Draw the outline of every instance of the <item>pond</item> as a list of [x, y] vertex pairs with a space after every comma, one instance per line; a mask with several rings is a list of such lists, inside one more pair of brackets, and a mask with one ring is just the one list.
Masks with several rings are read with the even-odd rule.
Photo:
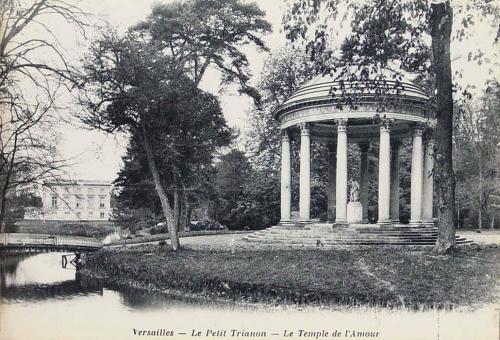
[[27, 256], [11, 255], [0, 259], [1, 276], [0, 305], [0, 339], [133, 339], [146, 337], [185, 339], [239, 339], [263, 338], [276, 339], [347, 339], [497, 339], [499, 315], [493, 304], [473, 310], [429, 311], [389, 310], [363, 307], [341, 308], [334, 310], [311, 308], [304, 309], [275, 307], [236, 306], [218, 303], [203, 303], [131, 289], [113, 289], [104, 284], [78, 278], [74, 268], [64, 269], [61, 265], [61, 254], [50, 253]]

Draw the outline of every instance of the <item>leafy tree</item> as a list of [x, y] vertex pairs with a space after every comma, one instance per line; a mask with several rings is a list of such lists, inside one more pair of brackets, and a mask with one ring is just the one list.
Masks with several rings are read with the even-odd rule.
[[[149, 170], [147, 160], [140, 142], [137, 138], [131, 138], [125, 156], [122, 157], [123, 165], [114, 183], [118, 192], [116, 196], [117, 206], [114, 210], [114, 216], [119, 223], [129, 225], [142, 216], [146, 216], [150, 226], [154, 221], [158, 222], [158, 218], [162, 213], [160, 201], [154, 189], [154, 183]], [[188, 211], [186, 213], [188, 221], [181, 221], [181, 216], [177, 216], [177, 226], [179, 230], [189, 225], [192, 208], [198, 204], [213, 199], [213, 183], [214, 171], [212, 165], [215, 149], [227, 144], [230, 139], [230, 130], [215, 135], [209, 122], [197, 116], [193, 121], [185, 121], [190, 125], [189, 129], [197, 130], [197, 140], [203, 140], [203, 143], [184, 140], [184, 150], [177, 153], [183, 157], [179, 159], [181, 179], [190, 189], [185, 197], [188, 201], [186, 205]], [[160, 148], [157, 155], [157, 163], [161, 176], [162, 182], [170, 199], [175, 202], [175, 190], [180, 191], [173, 184], [169, 161], [165, 162]], [[155, 140], [159, 144], [168, 142], [159, 137]], [[209, 119], [202, 112], [200, 116]], [[194, 112], [195, 107], [190, 107], [190, 111]], [[174, 205], [174, 211], [179, 209]], [[187, 146], [192, 150], [187, 150]], [[133, 213], [137, 209], [137, 214]]]
[[[406, 1], [374, 0], [348, 2], [341, 0], [298, 0], [292, 2], [284, 19], [284, 24], [288, 39], [295, 41], [307, 41], [306, 47], [312, 59], [316, 61], [319, 73], [327, 73], [349, 64], [361, 65], [365, 72], [370, 73], [395, 62], [404, 70], [420, 72], [423, 81], [434, 85], [436, 105], [435, 116], [437, 123], [436, 146], [434, 151], [439, 233], [436, 248], [437, 252], [445, 252], [455, 247], [455, 208], [455, 182], [452, 153], [453, 115], [452, 78], [450, 52], [450, 45], [452, 33], [453, 9], [448, 1], [433, 1], [429, 6], [424, 0]], [[484, 2], [473, 7], [465, 4], [458, 7], [458, 12], [463, 12], [461, 26], [456, 32], [457, 38], [462, 38], [468, 34], [467, 27], [474, 23], [474, 16], [488, 17], [494, 23], [499, 7], [492, 2]], [[340, 46], [333, 46], [330, 32], [348, 23], [353, 31], [341, 40]], [[341, 76], [351, 77], [349, 69], [342, 69]], [[346, 18], [352, 18], [350, 23]]]
[[[264, 18], [265, 13], [259, 9], [255, 3], [247, 3], [240, 0], [191, 0], [187, 1], [177, 1], [166, 4], [159, 4], [153, 7], [151, 14], [144, 20], [130, 30], [144, 37], [155, 43], [177, 68], [183, 69], [185, 73], [194, 83], [198, 87], [202, 81], [208, 69], [213, 68], [221, 75], [221, 86], [236, 82], [239, 86], [239, 91], [252, 97], [258, 102], [258, 92], [248, 84], [250, 76], [247, 57], [239, 48], [245, 45], [252, 45], [261, 50], [267, 50], [260, 36], [271, 31], [271, 26]], [[197, 188], [191, 188], [180, 179], [179, 188], [179, 207], [180, 211], [176, 212], [182, 220], [187, 221], [186, 192], [196, 192]]]
[[240, 91], [255, 97], [256, 91], [248, 85], [249, 76], [248, 61], [244, 53], [239, 50], [240, 46], [251, 44], [262, 50], [267, 50], [260, 36], [271, 31], [271, 25], [264, 18], [265, 13], [254, 3], [247, 3], [240, 0], [189, 0], [156, 5], [147, 19], [135, 26], [135, 30], [149, 37], [159, 44], [165, 54], [169, 56], [176, 65], [185, 69], [197, 87], [211, 65], [223, 75], [222, 81], [224, 85], [237, 81], [240, 85]]
[[[230, 137], [230, 131], [226, 126], [217, 98], [198, 89], [192, 81], [183, 75], [183, 70], [176, 67], [170, 57], [164, 55], [155, 44], [144, 41], [131, 33], [122, 39], [112, 33], [106, 33], [98, 40], [94, 42], [84, 61], [84, 71], [80, 101], [86, 110], [86, 114], [80, 118], [91, 127], [110, 133], [120, 131], [129, 133], [132, 137], [132, 142], [140, 141], [163, 212], [174, 251], [180, 247], [177, 233], [176, 214], [178, 202], [177, 190], [182, 174], [190, 168], [189, 160], [198, 159], [210, 159], [215, 148], [226, 143]], [[171, 184], [174, 190], [170, 198], [165, 183]]]
[[498, 188], [496, 166], [498, 147], [500, 140], [500, 92], [497, 84], [492, 84], [479, 101], [468, 100], [458, 106], [455, 119], [456, 131], [454, 138], [454, 148], [458, 187], [457, 194], [458, 208], [469, 206], [473, 212], [477, 212], [477, 226], [481, 230], [488, 214], [490, 218], [490, 226], [493, 227], [495, 213], [492, 209], [492, 199], [495, 192]]
[[217, 191], [215, 206], [215, 217], [219, 222], [232, 228], [241, 228], [252, 222], [248, 215], [243, 211], [239, 209], [239, 201], [243, 198], [245, 185], [249, 180], [252, 171], [251, 166], [245, 154], [241, 151], [234, 149], [221, 156], [216, 168], [215, 186]]

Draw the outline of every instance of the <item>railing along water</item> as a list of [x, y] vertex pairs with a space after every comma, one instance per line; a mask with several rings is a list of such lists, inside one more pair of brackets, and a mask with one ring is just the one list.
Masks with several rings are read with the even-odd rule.
[[45, 234], [33, 234], [11, 233], [0, 234], [0, 247], [10, 247], [14, 246], [23, 247], [23, 246], [30, 247], [35, 247], [39, 246], [48, 247], [71, 249], [72, 248], [80, 248], [97, 249], [102, 247], [102, 242], [99, 240], [87, 237], [51, 235]]

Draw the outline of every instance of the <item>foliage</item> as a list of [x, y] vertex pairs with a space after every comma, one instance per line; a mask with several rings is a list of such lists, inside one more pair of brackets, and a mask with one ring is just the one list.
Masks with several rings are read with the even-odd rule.
[[132, 29], [143, 35], [147, 35], [160, 46], [164, 53], [170, 57], [173, 63], [187, 71], [186, 75], [198, 86], [209, 66], [215, 67], [222, 75], [222, 84], [238, 82], [242, 93], [256, 97], [255, 90], [247, 84], [249, 78], [248, 61], [244, 53], [239, 50], [239, 46], [251, 44], [262, 50], [267, 50], [260, 36], [271, 31], [271, 26], [264, 18], [265, 13], [259, 9], [255, 3], [245, 3], [239, 0], [190, 0], [157, 5], [153, 7], [152, 12], [147, 19], [137, 25]]
[[[247, 57], [239, 50], [240, 46], [253, 44], [261, 49], [265, 48], [260, 36], [270, 31], [270, 25], [263, 19], [264, 13], [253, 3], [248, 4], [237, 0], [211, 1], [190, 0], [154, 6], [151, 14], [143, 21], [130, 29], [125, 38], [121, 39], [114, 34], [105, 34], [91, 49], [92, 56], [86, 60], [86, 73], [93, 79], [87, 87], [92, 94], [82, 101], [92, 114], [83, 119], [92, 126], [109, 132], [120, 131], [130, 132], [133, 138], [132, 143], [139, 141], [145, 147], [147, 161], [167, 222], [170, 233], [175, 235], [175, 230], [179, 225], [188, 224], [188, 190], [192, 197], [198, 193], [204, 193], [203, 186], [207, 181], [198, 180], [210, 172], [210, 165], [215, 148], [226, 145], [231, 137], [215, 98], [196, 89], [211, 65], [220, 71], [223, 84], [238, 82], [241, 91], [258, 99], [253, 89], [247, 83], [249, 78]], [[171, 122], [173, 116], [164, 115], [165, 110], [176, 105], [180, 114], [175, 115], [177, 122]], [[158, 125], [156, 119], [163, 115], [165, 121]], [[174, 236], [172, 244], [175, 250], [177, 241]], [[115, 61], [117, 54], [125, 57]], [[148, 115], [155, 118], [146, 122]], [[131, 87], [132, 91], [122, 90]], [[162, 98], [157, 96], [163, 91]]]
[[[132, 33], [122, 38], [111, 32], [106, 32], [98, 41], [94, 42], [84, 62], [83, 89], [80, 101], [87, 112], [81, 118], [87, 125], [107, 132], [124, 131], [131, 135], [131, 146], [129, 152], [145, 151], [136, 155], [140, 162], [146, 162], [155, 186], [170, 233], [175, 241], [179, 201], [178, 190], [183, 189], [188, 177], [195, 176], [196, 165], [201, 166], [210, 162], [213, 156], [215, 149], [228, 143], [232, 134], [225, 122], [217, 98], [198, 89], [190, 79], [184, 76], [182, 68], [180, 69], [152, 43], [143, 41]], [[179, 247], [173, 242], [173, 248]], [[130, 162], [125, 165], [134, 165]]]
[[[259, 77], [258, 88], [260, 92], [261, 101], [260, 105], [254, 105], [249, 114], [249, 126], [245, 135], [245, 148], [248, 154], [248, 159], [253, 170], [245, 185], [243, 198], [239, 204], [238, 212], [253, 216], [254, 222], [248, 226], [260, 228], [272, 225], [279, 221], [280, 197], [280, 152], [281, 144], [279, 124], [273, 116], [274, 110], [285, 101], [287, 97], [311, 76], [312, 67], [305, 54], [288, 46], [286, 46], [273, 52], [266, 60], [262, 71]], [[316, 206], [316, 192], [320, 192], [315, 185], [322, 182], [313, 180], [313, 202], [312, 206]], [[292, 143], [293, 160], [298, 158], [298, 150], [296, 144]], [[296, 177], [298, 173], [298, 166], [296, 162], [293, 166], [292, 176]], [[317, 154], [315, 145], [313, 145], [313, 155]], [[297, 192], [298, 186], [294, 185], [292, 190]], [[296, 180], [291, 183], [298, 184]], [[321, 161], [321, 157], [315, 158]], [[313, 171], [314, 175], [318, 172]]]
[[463, 101], [459, 103], [455, 122], [456, 126], [455, 130], [454, 143], [456, 157], [457, 191], [457, 209], [462, 219], [468, 215], [468, 220], [458, 222], [463, 226], [476, 226], [481, 229], [487, 223], [493, 228], [496, 211], [493, 200], [493, 196], [499, 190], [497, 162], [499, 155], [498, 146], [500, 142], [500, 91], [498, 85], [493, 83], [479, 101]]
[[243, 152], [235, 149], [234, 149], [225, 154], [220, 157], [220, 161], [216, 166], [215, 188], [217, 192], [214, 207], [214, 211], [216, 220], [225, 225], [231, 228], [242, 228], [246, 225], [252, 223], [252, 217], [239, 209], [238, 204], [243, 197], [244, 191], [244, 187], [250, 177], [252, 169], [248, 160]]
[[150, 226], [156, 223], [159, 219], [157, 216], [155, 219], [155, 214], [151, 210], [146, 207], [136, 208], [132, 209], [127, 207], [122, 206], [117, 209], [115, 208], [111, 216], [114, 222], [123, 229], [128, 229], [131, 233], [135, 233], [140, 230]]
[[57, 221], [55, 224], [53, 221], [48, 222], [34, 221], [19, 221], [14, 226], [15, 230], [11, 232], [24, 233], [58, 235], [79, 236], [88, 237], [103, 238], [115, 231], [114, 227], [108, 224], [94, 223], [70, 222], [65, 222], [67, 223]]

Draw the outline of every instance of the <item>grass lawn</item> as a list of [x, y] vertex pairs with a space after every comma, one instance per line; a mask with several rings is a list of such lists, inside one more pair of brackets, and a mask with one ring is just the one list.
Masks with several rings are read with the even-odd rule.
[[497, 301], [497, 285], [500, 272], [498, 248], [464, 248], [451, 255], [439, 256], [426, 251], [412, 251], [399, 248], [380, 248], [321, 250], [314, 249], [294, 250], [251, 250], [239, 249], [232, 251], [193, 249], [184, 249], [173, 253], [166, 247], [155, 245], [144, 245], [135, 247], [107, 249], [89, 255], [86, 267], [81, 271], [85, 275], [101, 277], [111, 283], [137, 286], [155, 290], [176, 292], [182, 294], [194, 293], [199, 296], [229, 299], [244, 302], [256, 302], [270, 304], [356, 305], [420, 308], [444, 308], [468, 305], [472, 306]]

